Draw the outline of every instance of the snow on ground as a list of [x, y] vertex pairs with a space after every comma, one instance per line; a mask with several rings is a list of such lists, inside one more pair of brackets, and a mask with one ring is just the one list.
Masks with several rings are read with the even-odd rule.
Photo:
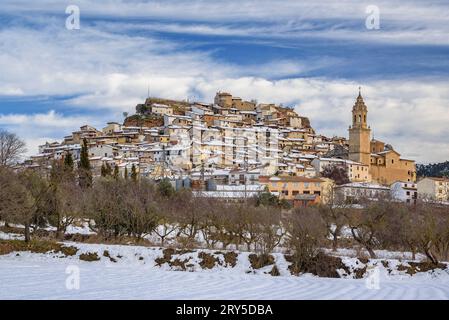
[[[276, 277], [262, 273], [272, 268], [261, 269], [255, 274], [246, 273], [249, 268], [248, 253], [240, 253], [236, 268], [217, 267], [211, 270], [199, 269], [197, 253], [186, 253], [182, 257], [191, 257], [193, 265], [191, 271], [172, 271], [168, 265], [156, 267], [153, 260], [162, 255], [162, 249], [134, 246], [104, 245], [67, 243], [66, 245], [75, 245], [80, 249], [76, 256], [62, 258], [57, 254], [34, 254], [23, 252], [0, 256], [0, 299], [228, 299], [397, 299], [449, 299], [449, 272], [440, 270], [430, 273], [417, 274], [412, 277], [404, 274], [391, 275], [380, 265], [376, 278], [358, 279], [333, 279], [304, 275], [299, 277], [291, 276], [286, 269], [287, 263], [281, 254], [274, 255], [282, 276]], [[77, 266], [80, 272], [80, 290], [70, 290], [66, 288], [66, 281], [72, 275], [66, 273], [68, 266]], [[79, 261], [79, 254], [96, 251], [102, 259], [96, 262]], [[115, 264], [101, 254], [105, 250], [118, 260]]]
[[0, 240], [24, 240], [24, 236], [20, 234], [8, 233], [7, 233], [0, 231]]
[[0, 263], [0, 299], [201, 299], [307, 299], [449, 299], [449, 279], [440, 280], [424, 278], [401, 280], [380, 280], [379, 290], [367, 288], [365, 280], [331, 279], [308, 276], [294, 277], [273, 277], [265, 275], [252, 275], [216, 272], [186, 272], [166, 271], [144, 266], [107, 265], [100, 263], [79, 262], [80, 272], [80, 290], [67, 290], [65, 284], [67, 276], [66, 267], [72, 263], [64, 258], [58, 261], [42, 261], [30, 259], [9, 261], [2, 259]]

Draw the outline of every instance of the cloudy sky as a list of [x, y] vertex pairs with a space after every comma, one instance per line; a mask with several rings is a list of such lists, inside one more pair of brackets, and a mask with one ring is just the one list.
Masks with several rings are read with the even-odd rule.
[[[351, 119], [350, 112], [360, 85], [369, 111], [369, 122], [376, 138], [390, 143], [405, 157], [424, 163], [449, 160], [449, 4], [447, 0], [433, 1], [311, 1], [241, 0], [216, 1], [206, 0], [141, 1], [133, 0], [0, 0], [0, 127], [15, 132], [26, 140], [30, 154], [37, 153], [37, 145], [48, 140], [58, 140], [87, 122], [100, 128], [108, 121], [123, 121], [123, 111], [133, 112], [135, 105], [145, 99], [149, 86], [151, 96], [211, 102], [216, 91], [228, 91], [243, 98], [294, 106], [299, 113], [310, 118], [313, 127], [321, 134], [346, 136]], [[77, 5], [80, 10], [80, 30], [66, 29], [67, 5]], [[380, 30], [367, 29], [366, 24], [370, 4], [378, 7], [380, 15]]]

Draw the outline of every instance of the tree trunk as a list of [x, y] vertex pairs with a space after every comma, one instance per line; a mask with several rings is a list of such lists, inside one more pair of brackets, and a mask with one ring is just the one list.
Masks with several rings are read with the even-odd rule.
[[338, 247], [338, 239], [336, 235], [333, 235], [332, 248], [333, 251], [336, 252]]
[[374, 251], [371, 247], [366, 247], [367, 250], [369, 254], [372, 259], [376, 259], [377, 257]]
[[30, 225], [27, 221], [27, 223], [25, 223], [25, 233], [24, 231], [25, 238], [25, 242], [29, 243], [31, 239], [30, 230]]

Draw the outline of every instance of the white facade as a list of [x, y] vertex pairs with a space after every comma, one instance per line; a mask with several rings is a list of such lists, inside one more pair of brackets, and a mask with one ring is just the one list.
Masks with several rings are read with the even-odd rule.
[[427, 177], [417, 182], [417, 186], [418, 190], [418, 194], [420, 198], [438, 201], [445, 202], [449, 201], [449, 178], [443, 178]]
[[418, 191], [416, 183], [399, 181], [394, 183], [390, 186], [391, 190], [391, 195], [393, 199], [399, 200], [406, 203], [412, 204], [416, 204], [418, 197]]
[[343, 197], [344, 200], [351, 201], [356, 201], [361, 199], [378, 200], [379, 198], [388, 197], [390, 194], [390, 188], [381, 185], [368, 183], [358, 183], [354, 182], [334, 187], [335, 193]]

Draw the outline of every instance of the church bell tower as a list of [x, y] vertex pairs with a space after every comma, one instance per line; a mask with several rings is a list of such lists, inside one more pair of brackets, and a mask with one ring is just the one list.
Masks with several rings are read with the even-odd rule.
[[349, 127], [349, 158], [350, 160], [362, 163], [366, 165], [370, 165], [371, 152], [370, 151], [370, 142], [371, 130], [367, 123], [367, 115], [368, 111], [361, 94], [361, 90], [359, 87], [359, 94], [355, 103], [352, 110], [352, 126]]

